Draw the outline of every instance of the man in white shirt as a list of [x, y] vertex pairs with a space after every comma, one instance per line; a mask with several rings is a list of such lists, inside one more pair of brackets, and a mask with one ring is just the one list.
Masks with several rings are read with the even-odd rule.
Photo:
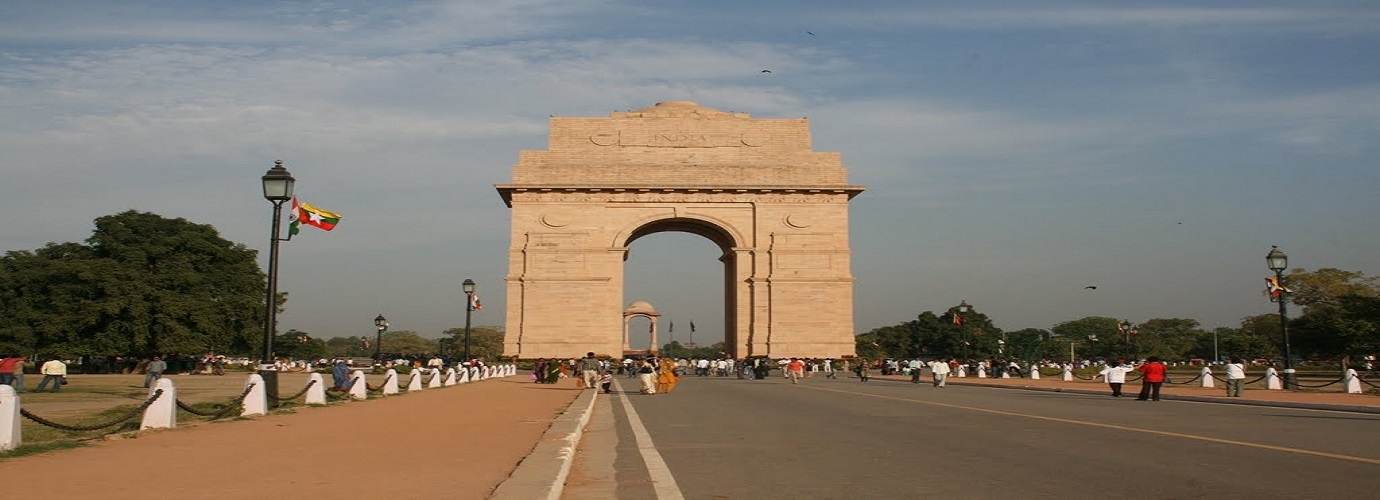
[[44, 377], [34, 392], [43, 392], [44, 388], [52, 381], [53, 387], [50, 392], [60, 392], [60, 387], [65, 379], [67, 366], [60, 360], [56, 359], [52, 359], [41, 365], [40, 372]]
[[1122, 397], [1122, 386], [1125, 382], [1126, 373], [1134, 371], [1134, 367], [1127, 365], [1122, 365], [1120, 361], [1110, 361], [1098, 374], [1105, 379], [1112, 391], [1112, 396], [1117, 397]]
[[1226, 387], [1228, 397], [1240, 397], [1242, 386], [1246, 377], [1245, 370], [1245, 366], [1243, 360], [1234, 357], [1225, 366], [1227, 378]]
[[931, 369], [933, 381], [932, 383], [934, 387], [946, 387], [946, 381], [951, 369], [949, 362], [945, 359], [940, 358], [934, 360], [929, 363]]

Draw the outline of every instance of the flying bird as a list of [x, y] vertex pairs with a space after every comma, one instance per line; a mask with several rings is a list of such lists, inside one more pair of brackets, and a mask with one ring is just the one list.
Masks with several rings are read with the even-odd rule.
[[761, 70], [761, 73], [772, 73], [772, 71], [768, 69], [765, 69]]
[[1089, 289], [1096, 290], [1098, 287], [1094, 285], [1088, 285], [1090, 286], [1085, 286], [1084, 289]]
[[812, 36], [816, 36], [816, 34], [810, 31], [806, 31], [807, 34]]

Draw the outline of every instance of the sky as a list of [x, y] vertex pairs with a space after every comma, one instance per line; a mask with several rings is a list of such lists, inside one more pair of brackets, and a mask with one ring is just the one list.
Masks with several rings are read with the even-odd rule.
[[[258, 250], [266, 268], [272, 210], [258, 179], [280, 158], [294, 175], [299, 198], [344, 217], [332, 233], [309, 228], [281, 247], [279, 289], [290, 294], [279, 326], [325, 337], [373, 334], [375, 315], [429, 338], [464, 325], [463, 279], [475, 279], [484, 309], [473, 312], [473, 325], [502, 326], [510, 215], [493, 186], [509, 182], [519, 151], [546, 149], [549, 116], [596, 117], [678, 99], [761, 118], [808, 117], [816, 151], [840, 152], [851, 184], [868, 186], [850, 205], [855, 330], [860, 333], [968, 302], [1002, 329], [1042, 328], [1088, 316], [1197, 319], [1206, 328], [1238, 326], [1241, 318], [1276, 311], [1263, 295], [1264, 256], [1274, 244], [1289, 254], [1291, 267], [1380, 273], [1380, 140], [1380, 3], [1352, 1], [1116, 2], [715, 1], [677, 2], [532, 0], [269, 2], [8, 0], [0, 9], [0, 252], [88, 239], [95, 218], [133, 209], [215, 226], [224, 238]], [[632, 244], [624, 303], [645, 299], [676, 325], [675, 340], [711, 343], [723, 338], [723, 298], [718, 247], [698, 236], [660, 232]]]

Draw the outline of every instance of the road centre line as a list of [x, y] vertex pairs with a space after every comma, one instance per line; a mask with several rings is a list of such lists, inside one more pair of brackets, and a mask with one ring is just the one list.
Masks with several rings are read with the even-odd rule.
[[614, 384], [617, 388], [619, 399], [628, 415], [628, 421], [635, 438], [639, 452], [643, 459], [650, 476], [657, 498], [669, 500], [683, 500], [684, 498], [677, 484], [668, 467], [657, 450], [646, 429], [618, 381], [614, 380]]
[[800, 386], [807, 389], [856, 395], [914, 403], [1007, 416], [1021, 417], [1032, 419], [1149, 434], [1159, 435], [1224, 444], [1291, 453], [1315, 456], [1380, 465], [1380, 459], [1375, 459], [1257, 443], [1166, 431], [1146, 429], [1111, 424], [1020, 413], [930, 401], [889, 396], [811, 386]]

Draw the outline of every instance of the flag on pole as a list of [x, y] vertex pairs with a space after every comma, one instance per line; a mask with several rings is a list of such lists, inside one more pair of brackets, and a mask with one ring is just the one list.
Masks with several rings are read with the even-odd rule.
[[299, 207], [299, 220], [303, 223], [314, 226], [326, 231], [332, 231], [341, 219], [340, 215], [314, 207], [308, 203], [302, 202]]
[[674, 322], [670, 320], [668, 330], [669, 333], [673, 333], [674, 331]]
[[952, 318], [952, 324], [961, 326], [965, 320], [961, 314], [955, 313]]
[[299, 226], [300, 222], [300, 210], [297, 198], [294, 196], [292, 200], [291, 210], [289, 214], [289, 234], [290, 236], [298, 234], [300, 230]]
[[1266, 291], [1273, 300], [1279, 298], [1282, 293], [1292, 293], [1293, 290], [1281, 284], [1277, 277], [1267, 277], [1265, 280], [1267, 286]]
[[482, 310], [482, 305], [477, 294], [478, 293], [470, 292], [470, 306], [471, 310]]
[[693, 321], [690, 321], [690, 330], [692, 333], [695, 332], [695, 325]]

